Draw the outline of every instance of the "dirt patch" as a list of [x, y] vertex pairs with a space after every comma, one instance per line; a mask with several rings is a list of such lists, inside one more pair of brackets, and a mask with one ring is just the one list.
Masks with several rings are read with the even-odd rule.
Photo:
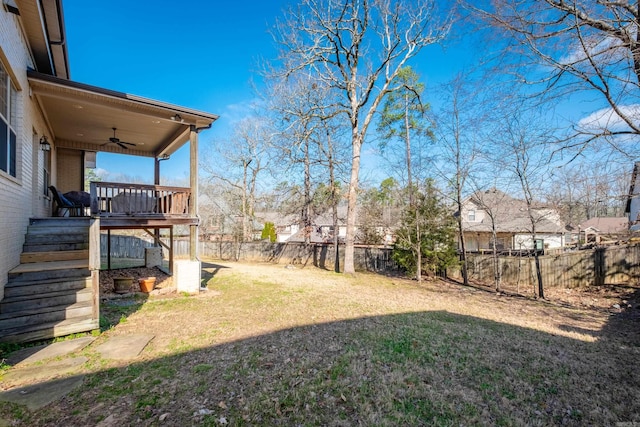
[[133, 277], [133, 283], [132, 292], [140, 292], [138, 281], [140, 278], [155, 277], [156, 279], [155, 289], [168, 289], [173, 288], [173, 278], [158, 268], [156, 267], [149, 268], [141, 267], [134, 268], [128, 268], [113, 270], [101, 270], [99, 274], [100, 292], [101, 297], [106, 297], [115, 296], [113, 278], [120, 277]]

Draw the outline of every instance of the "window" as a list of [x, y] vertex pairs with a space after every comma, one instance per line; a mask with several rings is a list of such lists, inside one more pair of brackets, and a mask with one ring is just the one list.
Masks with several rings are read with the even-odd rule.
[[17, 125], [17, 91], [11, 81], [9, 75], [2, 64], [0, 62], [0, 169], [13, 177], [17, 176], [16, 166], [17, 150], [17, 139], [15, 130]]
[[51, 156], [50, 151], [43, 151], [44, 158], [43, 167], [43, 192], [44, 196], [49, 196], [50, 176], [51, 160]]
[[469, 210], [468, 213], [468, 221], [475, 221], [476, 219], [476, 214], [475, 210]]

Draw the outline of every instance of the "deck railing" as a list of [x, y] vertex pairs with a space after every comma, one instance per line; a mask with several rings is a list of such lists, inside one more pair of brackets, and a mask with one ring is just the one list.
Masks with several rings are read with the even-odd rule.
[[188, 216], [190, 211], [189, 206], [191, 198], [191, 192], [189, 188], [152, 185], [129, 184], [105, 182], [90, 182], [91, 214], [103, 216], [157, 216], [161, 215]]

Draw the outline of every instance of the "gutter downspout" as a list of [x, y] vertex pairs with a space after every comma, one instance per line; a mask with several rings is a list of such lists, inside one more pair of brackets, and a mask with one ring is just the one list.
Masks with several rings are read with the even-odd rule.
[[190, 216], [198, 218], [198, 225], [194, 225], [190, 226], [190, 261], [200, 261], [198, 251], [199, 238], [198, 234], [199, 230], [198, 199], [198, 135], [200, 131], [211, 128], [212, 123], [207, 126], [198, 128], [195, 124], [190, 126], [190, 179], [191, 199], [189, 207], [190, 211]]
[[[61, 0], [56, 0], [57, 18], [58, 28], [62, 40], [54, 41], [50, 39], [49, 28], [44, 10], [43, 0], [39, 0], [38, 4], [44, 28], [46, 38], [47, 38], [48, 51], [50, 60], [50, 64], [52, 75], [57, 76], [57, 72], [53, 58], [53, 54], [50, 46], [61, 46], [65, 47], [66, 43], [62, 7]], [[70, 80], [70, 75], [68, 63], [67, 50], [63, 48], [64, 61], [66, 68], [66, 76], [63, 77]]]

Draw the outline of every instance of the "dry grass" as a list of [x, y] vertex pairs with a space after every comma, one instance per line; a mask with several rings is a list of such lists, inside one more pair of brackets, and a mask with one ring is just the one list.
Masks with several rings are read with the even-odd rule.
[[288, 269], [282, 266], [227, 264], [205, 264], [210, 291], [195, 297], [152, 298], [127, 306], [104, 303], [105, 314], [115, 326], [98, 338], [135, 332], [153, 333], [155, 337], [143, 354], [144, 360], [122, 366], [101, 360], [89, 349], [84, 352], [92, 358], [83, 387], [63, 400], [35, 413], [26, 413], [6, 404], [1, 412], [19, 425], [192, 425], [606, 425], [624, 421], [640, 421], [640, 380], [636, 362], [640, 354], [636, 317], [629, 317], [634, 308], [617, 312], [563, 301], [547, 302], [503, 295], [443, 282], [417, 283], [403, 279], [364, 274], [348, 277], [312, 268]]

